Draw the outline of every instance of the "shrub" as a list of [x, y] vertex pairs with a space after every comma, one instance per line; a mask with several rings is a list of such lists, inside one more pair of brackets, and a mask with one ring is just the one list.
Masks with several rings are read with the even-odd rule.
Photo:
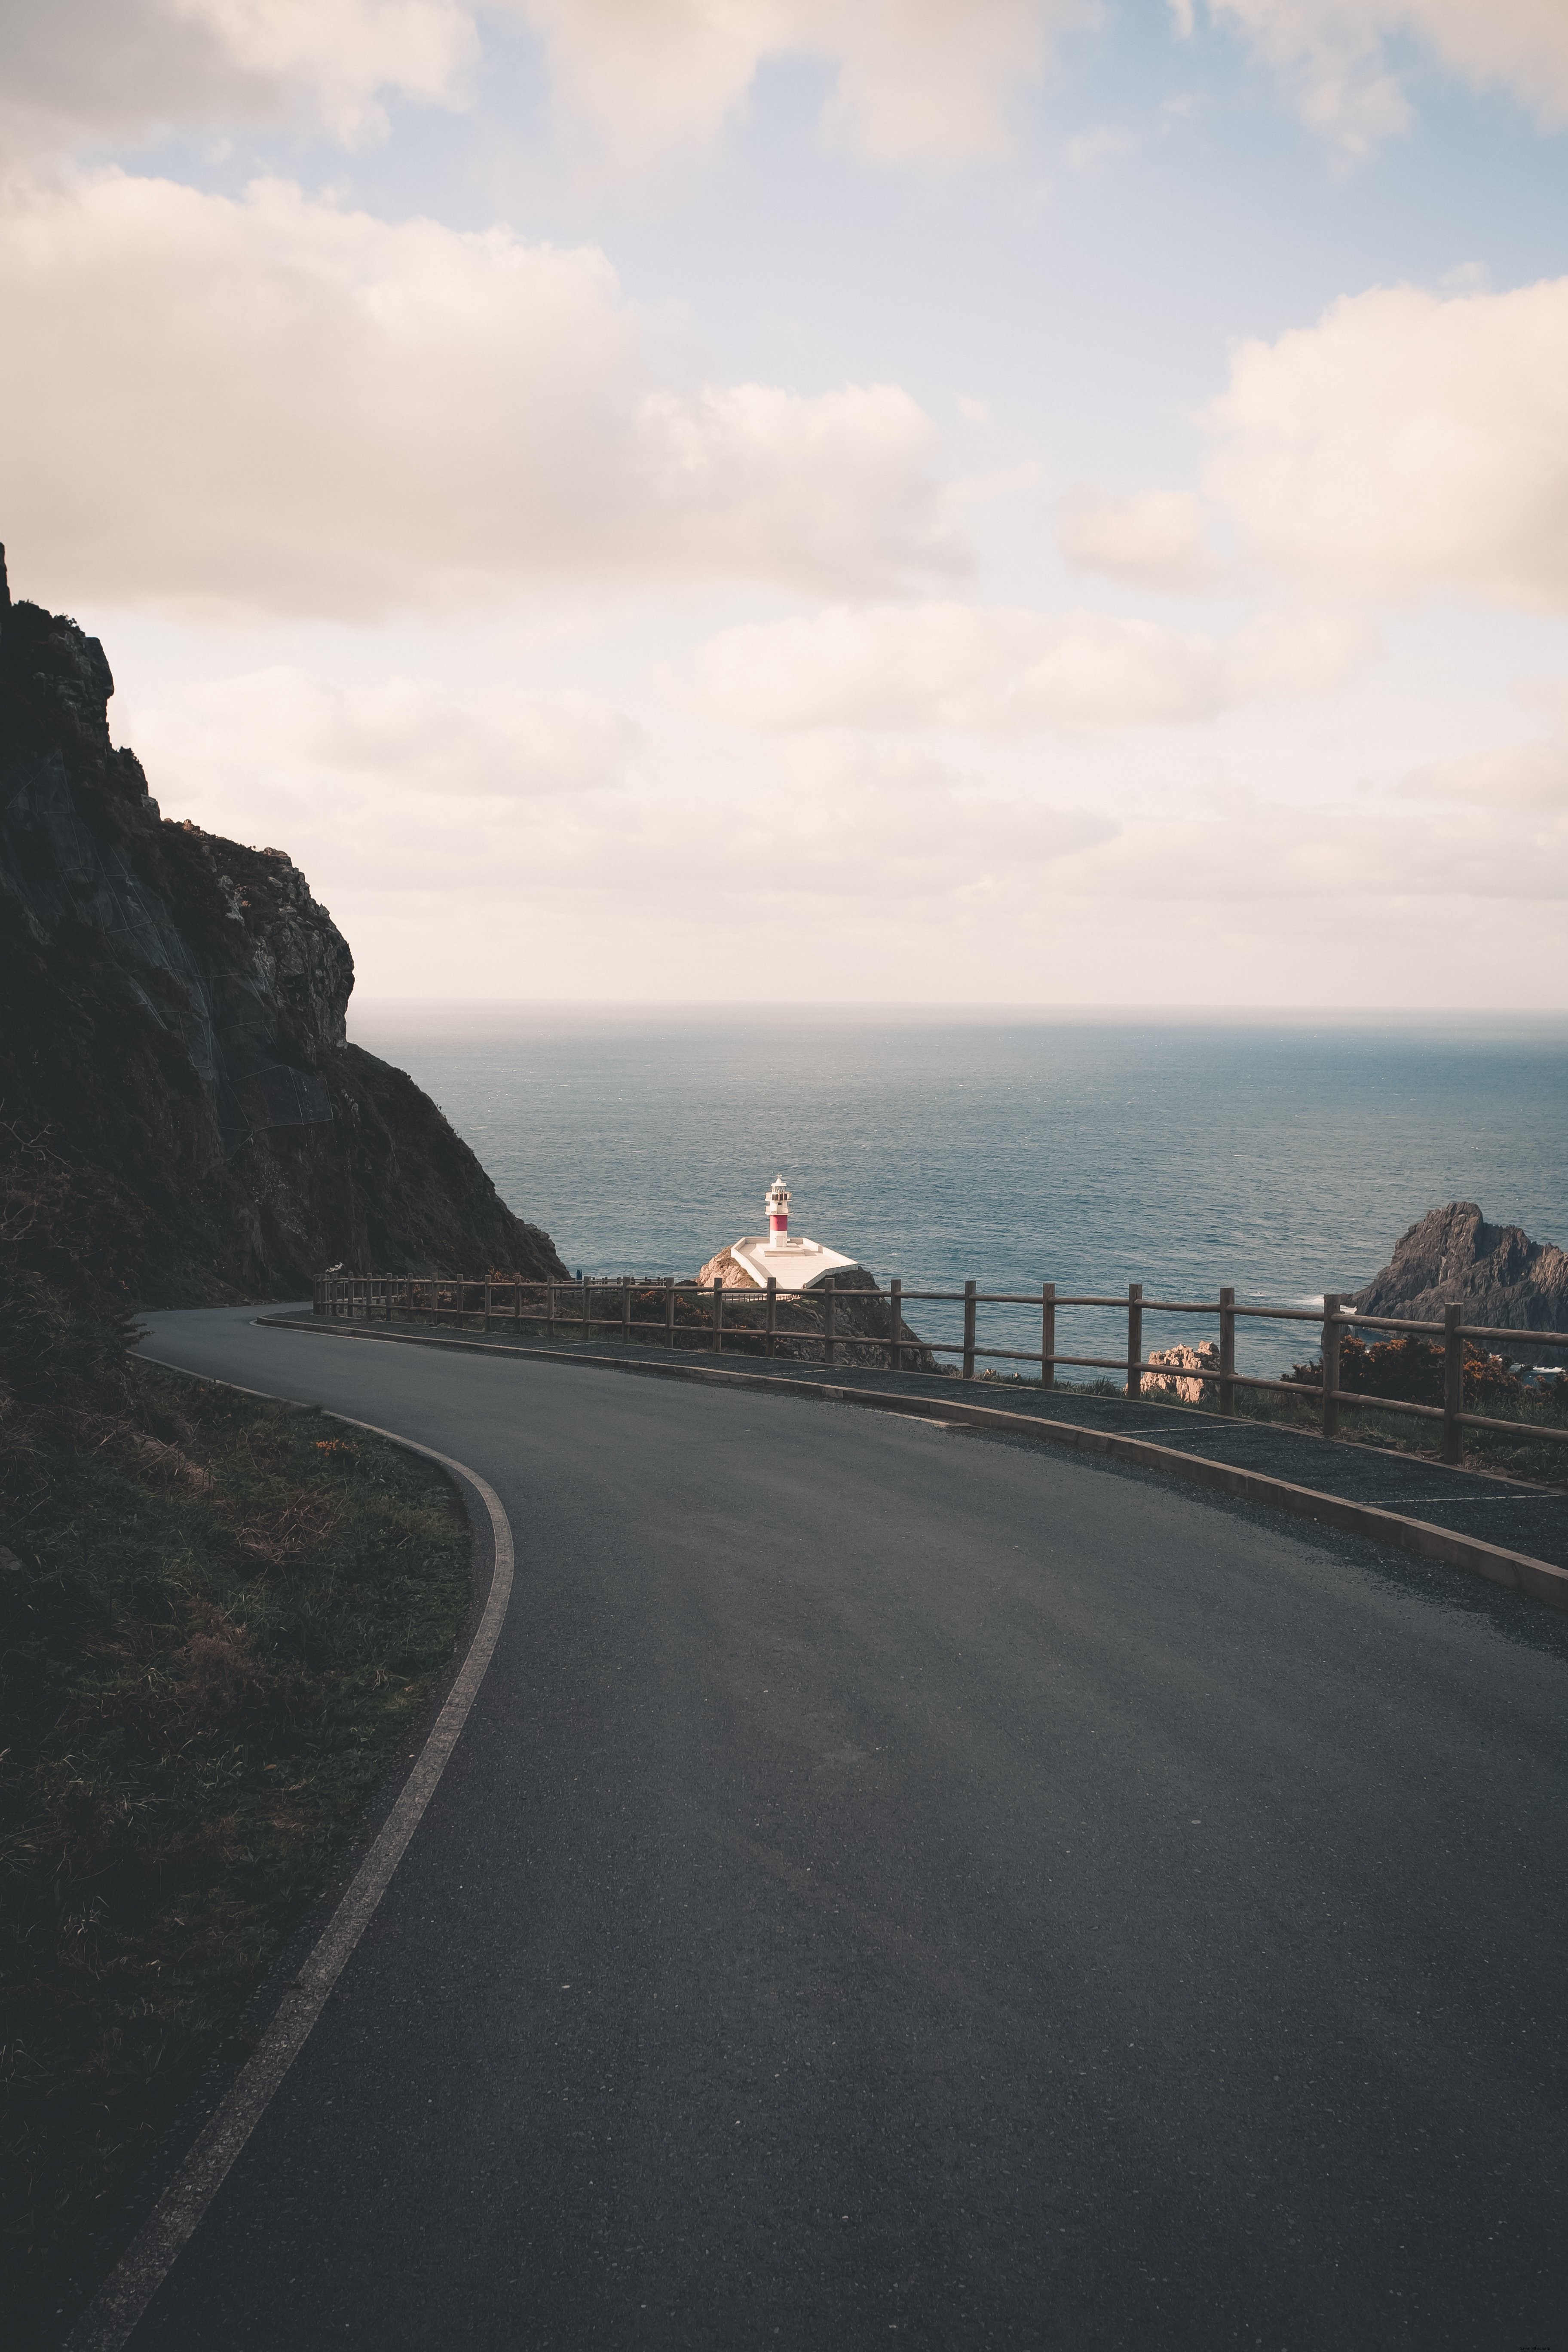
[[[1445, 1349], [1405, 1332], [1371, 1345], [1353, 1332], [1345, 1334], [1341, 1342], [1339, 1388], [1345, 1392], [1441, 1407], [1445, 1395]], [[1522, 1381], [1505, 1360], [1466, 1341], [1464, 1345], [1463, 1411], [1489, 1411], [1518, 1403], [1526, 1393]], [[1283, 1378], [1307, 1387], [1322, 1387], [1321, 1358], [1293, 1366]]]

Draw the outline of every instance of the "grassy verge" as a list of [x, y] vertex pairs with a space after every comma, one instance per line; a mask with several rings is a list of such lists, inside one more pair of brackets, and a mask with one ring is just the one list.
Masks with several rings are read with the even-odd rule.
[[212, 2061], [239, 2053], [243, 2012], [451, 1650], [468, 1604], [467, 1522], [441, 1475], [416, 1458], [312, 1412], [250, 1399], [129, 1362], [122, 1328], [89, 1324], [37, 1276], [18, 1276], [0, 1301], [0, 1694], [5, 1746], [0, 1762], [1, 1971], [5, 2021], [0, 2078], [7, 2269], [34, 2332], [92, 2270], [94, 2232]]

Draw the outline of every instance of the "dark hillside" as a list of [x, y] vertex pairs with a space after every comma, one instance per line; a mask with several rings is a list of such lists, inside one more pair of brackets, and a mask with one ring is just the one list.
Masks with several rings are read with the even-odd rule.
[[42, 1265], [63, 1252], [120, 1293], [146, 1305], [299, 1294], [323, 1265], [431, 1273], [503, 1265], [529, 1275], [565, 1274], [547, 1234], [514, 1217], [468, 1148], [408, 1076], [345, 1042], [345, 1012], [354, 976], [349, 947], [284, 851], [247, 847], [162, 818], [134, 753], [110, 745], [106, 708], [114, 685], [100, 646], [68, 620], [9, 598], [0, 549], [0, 1160], [8, 1242]]

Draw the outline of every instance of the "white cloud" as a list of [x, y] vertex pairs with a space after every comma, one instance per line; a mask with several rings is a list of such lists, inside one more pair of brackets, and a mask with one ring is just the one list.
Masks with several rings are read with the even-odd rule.
[[479, 46], [471, 12], [458, 0], [10, 0], [0, 17], [0, 151], [14, 161], [49, 148], [140, 135], [184, 123], [282, 122], [323, 126], [354, 145], [385, 131], [379, 95], [395, 91], [426, 102], [458, 103]]
[[646, 893], [672, 886], [721, 886], [723, 895], [834, 900], [864, 894], [871, 876], [879, 897], [945, 898], [1067, 856], [1114, 834], [1114, 820], [956, 775], [919, 750], [817, 740], [788, 742], [736, 792], [729, 763], [655, 746], [634, 721], [584, 695], [466, 694], [406, 678], [349, 690], [288, 667], [190, 687], [167, 703], [126, 711], [115, 730], [137, 748], [165, 814], [247, 840], [280, 840], [330, 898], [346, 888], [489, 894], [499, 889]]
[[721, 827], [692, 825], [694, 839], [681, 866], [689, 880], [720, 880], [753, 893], [834, 899], [868, 896], [950, 903], [1026, 877], [1037, 885], [1041, 870], [1116, 834], [1116, 821], [1106, 814], [953, 775], [942, 764], [912, 747], [859, 745], [818, 739], [784, 747], [777, 786], [744, 794]]
[[956, 163], [1006, 150], [1013, 99], [1043, 65], [1052, 33], [1087, 13], [1077, 0], [513, 0], [547, 44], [559, 110], [568, 123], [587, 131], [622, 164], [645, 165], [712, 139], [739, 110], [758, 71], [770, 58], [816, 57], [837, 68], [837, 83], [825, 109], [824, 123], [833, 139], [874, 162]]
[[[1412, 37], [1436, 54], [1443, 64], [1475, 86], [1503, 85], [1548, 124], [1568, 121], [1568, 13], [1558, 0], [1207, 0], [1211, 16], [1235, 26], [1257, 57], [1281, 76], [1303, 119], [1348, 161], [1363, 156], [1408, 126], [1411, 110], [1399, 68], [1399, 44]], [[1179, 29], [1190, 29], [1191, 9], [1178, 11]]]
[[413, 794], [447, 801], [529, 801], [623, 786], [642, 741], [641, 730], [632, 719], [578, 692], [529, 694], [503, 688], [463, 697], [447, 688], [394, 676], [372, 687], [347, 688], [286, 665], [190, 687], [172, 705], [139, 709], [115, 729], [132, 738], [153, 778], [154, 793], [184, 813], [219, 796], [226, 808], [280, 792], [302, 802], [344, 787], [361, 812], [367, 795], [384, 814], [394, 797]]
[[1260, 695], [1322, 692], [1342, 680], [1367, 648], [1362, 631], [1332, 615], [1265, 616], [1226, 646], [1134, 621], [1082, 612], [1062, 615], [931, 601], [908, 607], [833, 608], [808, 618], [737, 628], [713, 638], [702, 651], [684, 697], [708, 718], [749, 728], [953, 729], [1014, 737], [1046, 730], [1116, 731], [1129, 727], [1200, 722]]
[[238, 203], [171, 184], [108, 174], [13, 197], [0, 214], [0, 302], [12, 351], [27, 356], [0, 381], [0, 482], [17, 571], [41, 597], [374, 620], [402, 612], [459, 613], [546, 586], [755, 580], [822, 593], [864, 593], [958, 561], [940, 525], [932, 425], [909, 395], [892, 385], [852, 386], [812, 397], [768, 385], [701, 383], [671, 366], [597, 250], [525, 246], [505, 230], [464, 235], [420, 219], [396, 226], [308, 200], [289, 184], [259, 184]]
[[484, 18], [519, 15], [542, 37], [559, 119], [630, 172], [705, 147], [741, 110], [758, 72], [773, 58], [814, 57], [836, 70], [822, 118], [829, 137], [875, 163], [953, 164], [1006, 150], [1016, 92], [1043, 68], [1053, 33], [1087, 13], [1079, 0], [10, 0], [0, 18], [0, 151], [13, 159], [187, 126], [267, 123], [324, 129], [358, 146], [385, 131], [382, 98], [393, 93], [430, 104], [464, 105], [472, 95]]
[[1084, 490], [1064, 500], [1058, 516], [1058, 542], [1068, 562], [1077, 569], [1098, 572], [1132, 583], [1178, 591], [1202, 587], [1213, 575], [1216, 566], [1205, 543], [1203, 514], [1199, 500], [1190, 493], [1155, 493], [1116, 499]]
[[1441, 298], [1410, 288], [1375, 290], [1339, 302], [1316, 327], [1244, 345], [1234, 355], [1229, 389], [1206, 412], [1215, 444], [1205, 483], [1258, 555], [1284, 572], [1332, 594], [1406, 599], [1441, 588], [1549, 611], [1568, 604], [1568, 278], [1502, 294]]
[[1131, 151], [1134, 142], [1129, 135], [1104, 126], [1068, 139], [1064, 151], [1064, 159], [1069, 170], [1080, 174], [1092, 173], [1114, 159]]
[[1398, 797], [1423, 802], [1482, 807], [1500, 812], [1555, 812], [1568, 819], [1568, 741], [1532, 741], [1431, 763], [1411, 772], [1394, 789]]

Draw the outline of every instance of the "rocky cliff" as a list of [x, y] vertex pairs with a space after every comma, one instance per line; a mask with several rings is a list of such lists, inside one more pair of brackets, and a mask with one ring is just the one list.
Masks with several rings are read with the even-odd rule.
[[354, 976], [348, 945], [284, 851], [252, 849], [161, 818], [135, 754], [111, 745], [106, 710], [113, 682], [100, 646], [70, 621], [10, 597], [0, 551], [0, 1235], [22, 1251], [89, 1259], [103, 1283], [144, 1305], [299, 1294], [323, 1265], [416, 1272], [510, 1267], [531, 1276], [566, 1273], [547, 1235], [511, 1214], [468, 1147], [408, 1076], [345, 1041], [345, 1012]]
[[1446, 1302], [1461, 1301], [1467, 1323], [1519, 1331], [1521, 1350], [1545, 1360], [1563, 1360], [1564, 1350], [1527, 1347], [1524, 1336], [1534, 1330], [1568, 1330], [1568, 1255], [1556, 1245], [1533, 1242], [1520, 1227], [1489, 1225], [1477, 1203], [1457, 1201], [1431, 1212], [1399, 1239], [1390, 1264], [1347, 1302], [1360, 1311], [1440, 1322]]

